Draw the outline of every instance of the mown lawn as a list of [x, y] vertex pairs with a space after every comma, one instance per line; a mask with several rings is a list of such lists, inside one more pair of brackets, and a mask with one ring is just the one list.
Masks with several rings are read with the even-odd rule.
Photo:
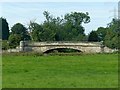
[[3, 67], [3, 79], [2, 84], [3, 82], [3, 88], [114, 88], [118, 87], [118, 55], [116, 54], [93, 54], [95, 55], [91, 55], [71, 56], [21, 56], [7, 55], [3, 55], [2, 63]]

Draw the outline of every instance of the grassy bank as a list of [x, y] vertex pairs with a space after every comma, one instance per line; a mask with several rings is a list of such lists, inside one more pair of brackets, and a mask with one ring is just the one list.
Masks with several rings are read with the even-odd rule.
[[113, 88], [118, 86], [118, 55], [116, 54], [90, 54], [92, 55], [88, 55], [66, 56], [41, 56], [32, 55], [34, 56], [28, 55], [29, 56], [19, 55], [3, 55], [3, 88], [28, 88]]

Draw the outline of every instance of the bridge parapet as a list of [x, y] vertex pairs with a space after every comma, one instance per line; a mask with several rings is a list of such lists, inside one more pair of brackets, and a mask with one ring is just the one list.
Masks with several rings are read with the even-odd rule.
[[108, 51], [106, 52], [111, 52], [114, 51], [108, 48], [103, 47], [103, 46], [101, 42], [74, 42], [68, 41], [70, 42], [67, 41], [63, 42], [59, 41], [61, 42], [35, 42], [25, 41], [21, 41], [20, 44], [20, 51], [33, 51], [42, 52], [46, 52], [48, 50], [62, 48], [69, 48], [74, 49], [87, 53], [100, 53]]
[[25, 44], [23, 45], [28, 46], [37, 46], [35, 47], [40, 46], [52, 46], [50, 45], [54, 46], [58, 45], [59, 46], [65, 45], [66, 46], [72, 46], [76, 45], [77, 47], [77, 45], [86, 46], [101, 46], [101, 43], [99, 42], [67, 42], [69, 41], [61, 42], [27, 42], [29, 41], [23, 43]]

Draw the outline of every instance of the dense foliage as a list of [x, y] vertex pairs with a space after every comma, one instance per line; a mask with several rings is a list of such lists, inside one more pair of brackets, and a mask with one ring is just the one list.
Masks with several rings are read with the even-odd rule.
[[9, 44], [7, 40], [3, 40], [2, 43], [2, 50], [6, 50], [9, 49]]
[[88, 41], [95, 41], [96, 38], [96, 41], [103, 41], [104, 45], [111, 48], [115, 48], [118, 49], [119, 48], [119, 44], [120, 32], [120, 20], [116, 19], [113, 19], [111, 23], [110, 22], [106, 28], [102, 27], [99, 27], [96, 32], [95, 30], [93, 34], [93, 30], [92, 32], [90, 32], [89, 36]]
[[80, 41], [85, 40], [85, 39], [84, 26], [83, 28], [82, 23], [88, 23], [90, 22], [90, 18], [88, 14], [89, 13], [85, 13], [73, 12], [69, 14], [69, 13], [64, 16], [64, 18], [57, 17], [53, 17], [49, 12], [46, 11], [43, 13], [46, 19], [43, 24], [39, 24], [35, 22], [30, 22], [29, 27], [29, 28], [31, 32], [32, 40], [35, 41]]
[[[114, 19], [109, 23], [107, 27], [98, 27], [98, 29], [93, 31], [93, 30], [91, 31], [89, 35], [85, 35], [84, 30], [85, 32], [85, 28], [82, 25], [90, 22], [90, 17], [88, 13], [89, 12], [84, 13], [80, 12], [73, 12], [65, 14], [63, 17], [55, 17], [48, 12], [49, 11], [44, 11], [43, 14], [45, 16], [46, 20], [42, 23], [41, 24], [37, 23], [34, 21], [30, 21], [30, 22], [27, 29], [24, 25], [20, 24], [22, 23], [16, 23], [11, 29], [9, 33], [9, 29], [8, 24], [5, 18], [0, 18], [0, 20], [2, 24], [0, 24], [2, 28], [1, 27], [2, 35], [2, 40], [8, 40], [6, 44], [6, 41], [3, 41], [4, 44], [3, 49], [7, 49], [9, 45], [10, 48], [14, 48], [20, 44], [18, 43], [22, 40], [26, 40], [38, 41], [86, 41], [95, 42], [99, 42], [103, 41], [104, 45], [109, 47], [112, 48], [119, 48], [119, 39], [118, 39], [120, 35], [120, 20]], [[10, 36], [9, 34], [10, 32]]]
[[108, 25], [107, 30], [108, 28], [104, 41], [106, 46], [110, 47], [111, 48], [119, 48], [119, 42], [120, 38], [119, 40], [120, 36], [120, 20], [116, 20], [112, 19], [114, 20]]
[[[4, 40], [8, 40], [9, 34], [9, 28], [8, 23], [6, 19], [1, 17], [0, 20], [0, 39]], [[2, 35], [1, 36], [1, 34], [2, 34]]]
[[96, 31], [91, 31], [89, 37], [88, 36], [88, 41], [89, 41], [92, 42], [90, 41], [94, 42], [98, 42], [99, 40], [99, 39], [98, 35]]
[[18, 43], [22, 40], [30, 40], [30, 36], [29, 35], [26, 27], [23, 27], [25, 26], [20, 23], [18, 23], [14, 25], [13, 26], [11, 29], [11, 33], [9, 37], [9, 44], [11, 48], [14, 48], [20, 44]]

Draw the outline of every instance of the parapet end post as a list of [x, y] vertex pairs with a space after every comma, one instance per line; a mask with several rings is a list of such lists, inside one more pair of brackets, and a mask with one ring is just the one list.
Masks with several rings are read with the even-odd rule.
[[20, 41], [20, 52], [24, 52], [25, 41]]
[[101, 49], [101, 53], [104, 53], [104, 47], [105, 47], [103, 43], [103, 42], [102, 40], [100, 45]]

